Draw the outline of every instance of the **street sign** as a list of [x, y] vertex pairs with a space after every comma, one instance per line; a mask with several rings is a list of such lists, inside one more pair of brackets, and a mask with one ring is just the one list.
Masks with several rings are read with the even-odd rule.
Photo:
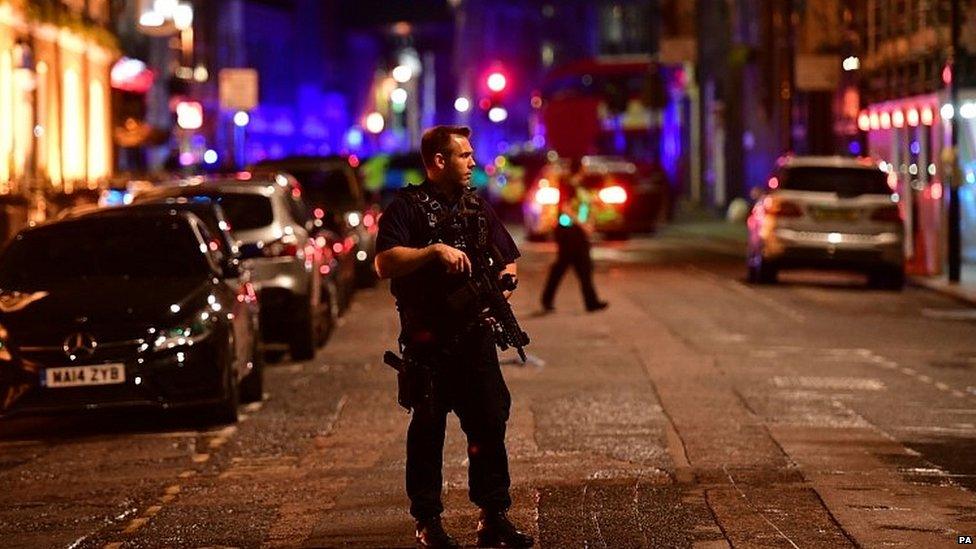
[[219, 70], [219, 99], [221, 108], [227, 110], [248, 111], [254, 109], [258, 103], [258, 73], [256, 69], [242, 68], [227, 68]]

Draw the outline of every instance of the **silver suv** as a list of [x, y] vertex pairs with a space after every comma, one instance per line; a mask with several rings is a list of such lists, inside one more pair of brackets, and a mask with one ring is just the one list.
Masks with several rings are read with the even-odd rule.
[[251, 280], [259, 294], [262, 335], [266, 349], [273, 356], [288, 348], [296, 361], [312, 358], [316, 348], [325, 342], [337, 313], [334, 299], [323, 282], [322, 265], [327, 254], [317, 242], [314, 225], [301, 198], [290, 193], [296, 182], [287, 174], [252, 174], [243, 172], [236, 175], [220, 177], [193, 178], [142, 193], [136, 197], [135, 202], [155, 200], [166, 197], [208, 197], [221, 205], [230, 223], [231, 233], [238, 242], [241, 256], [251, 271]]
[[897, 195], [888, 183], [888, 174], [866, 158], [810, 157], [782, 157], [764, 188], [755, 195], [756, 203], [748, 220], [749, 236], [747, 256], [748, 276], [751, 282], [770, 283], [776, 282], [778, 270], [786, 268], [820, 268], [866, 271], [871, 285], [900, 290], [904, 283], [904, 226]]

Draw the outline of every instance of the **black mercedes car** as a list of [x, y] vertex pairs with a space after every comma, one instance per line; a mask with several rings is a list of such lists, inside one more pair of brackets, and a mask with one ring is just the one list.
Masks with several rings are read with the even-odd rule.
[[259, 398], [261, 369], [255, 367], [258, 345], [252, 316], [254, 293], [236, 282], [240, 273], [219, 254], [215, 238], [196, 215], [174, 209], [165, 211], [119, 211], [70, 219], [21, 231], [0, 256], [0, 416], [131, 406], [204, 408], [213, 421], [235, 421], [239, 400]]

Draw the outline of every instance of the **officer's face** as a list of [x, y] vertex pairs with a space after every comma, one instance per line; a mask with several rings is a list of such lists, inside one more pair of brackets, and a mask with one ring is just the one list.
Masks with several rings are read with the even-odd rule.
[[469, 186], [475, 164], [473, 157], [473, 150], [467, 137], [457, 135], [453, 135], [450, 150], [440, 158], [437, 164], [439, 165], [443, 164], [442, 173], [442, 178], [444, 181], [454, 183], [460, 186]]

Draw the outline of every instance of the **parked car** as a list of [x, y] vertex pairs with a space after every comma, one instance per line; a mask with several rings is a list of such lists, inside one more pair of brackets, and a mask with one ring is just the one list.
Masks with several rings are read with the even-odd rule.
[[529, 240], [543, 240], [550, 236], [557, 223], [561, 193], [572, 192], [569, 203], [581, 221], [589, 224], [606, 238], [624, 239], [634, 232], [652, 232], [666, 216], [669, 187], [662, 171], [649, 164], [639, 164], [623, 158], [604, 156], [584, 156], [580, 161], [577, 173], [573, 173], [570, 160], [563, 159], [544, 165], [523, 199], [523, 219]]
[[[260, 337], [260, 308], [255, 289], [251, 281], [252, 275], [249, 262], [242, 262], [239, 247], [230, 232], [230, 225], [220, 205], [215, 201], [207, 197], [176, 197], [138, 203], [124, 206], [92, 209], [85, 208], [69, 211], [65, 218], [106, 214], [113, 215], [117, 213], [136, 215], [141, 213], [150, 214], [183, 212], [192, 213], [203, 222], [211, 236], [208, 245], [219, 260], [219, 265], [228, 275], [228, 283], [234, 286], [239, 286], [239, 293], [250, 308], [249, 316], [253, 322], [253, 331], [258, 337], [258, 350], [253, 367], [257, 371], [264, 368], [263, 344]], [[249, 393], [243, 397], [248, 401], [261, 399], [263, 388], [263, 373], [258, 372], [246, 388]]]
[[355, 245], [354, 256], [356, 260], [357, 283], [362, 286], [373, 286], [378, 280], [373, 267], [376, 234], [378, 230], [377, 213], [366, 200], [363, 184], [355, 167], [359, 161], [354, 157], [332, 156], [319, 157], [311, 156], [295, 156], [274, 160], [268, 160], [257, 163], [251, 169], [257, 172], [270, 171], [286, 172], [299, 181], [301, 193], [314, 217], [323, 221], [326, 227], [343, 237], [351, 237]]
[[260, 399], [262, 384], [258, 342], [251, 306], [256, 296], [239, 283], [239, 273], [210, 245], [215, 238], [195, 214], [175, 210], [164, 212], [109, 211], [60, 221], [21, 231], [0, 256], [0, 394], [0, 415], [136, 406], [169, 408], [206, 406], [212, 410], [213, 420], [236, 421], [238, 401]]
[[248, 262], [261, 305], [261, 319], [262, 337], [271, 358], [278, 358], [283, 350], [288, 349], [295, 360], [305, 360], [312, 357], [317, 346], [324, 344], [337, 314], [337, 296], [330, 295], [323, 267], [330, 254], [316, 239], [316, 228], [299, 196], [291, 191], [298, 184], [292, 177], [284, 174], [254, 174], [243, 172], [233, 176], [199, 177], [160, 187], [135, 196], [135, 203], [178, 197], [208, 197], [220, 204], [229, 220], [232, 234], [240, 247], [241, 257]]
[[747, 257], [748, 279], [758, 283], [774, 283], [780, 269], [795, 268], [849, 269], [866, 272], [872, 285], [900, 290], [904, 283], [904, 225], [897, 195], [888, 183], [888, 175], [870, 160], [835, 157], [797, 157], [782, 158], [764, 188], [756, 194], [756, 202], [748, 219], [749, 236]]

